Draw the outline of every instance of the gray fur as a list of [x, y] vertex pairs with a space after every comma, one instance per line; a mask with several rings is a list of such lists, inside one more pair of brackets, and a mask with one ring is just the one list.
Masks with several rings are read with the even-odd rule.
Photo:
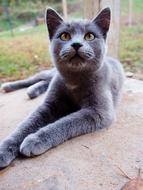
[[[29, 94], [33, 93], [35, 88], [41, 89], [44, 84], [44, 89], [40, 90], [41, 94], [48, 86], [46, 97], [43, 103], [17, 127], [13, 133], [0, 144], [0, 167], [3, 168], [10, 164], [13, 159], [15, 159], [19, 152], [24, 155], [29, 157], [41, 154], [50, 149], [62, 143], [67, 140], [77, 136], [93, 132], [101, 128], [109, 127], [115, 118], [115, 110], [121, 90], [123, 82], [123, 70], [121, 64], [116, 60], [106, 56], [106, 38], [110, 22], [110, 12], [109, 8], [105, 8], [93, 21], [86, 21], [66, 23], [63, 20], [54, 10], [50, 9], [47, 10], [46, 20], [49, 32], [49, 36], [51, 41], [51, 53], [53, 62], [56, 68], [49, 72], [45, 71], [46, 74], [42, 74], [43, 78], [39, 75], [20, 82], [11, 83], [11, 86], [15, 84], [15, 90], [22, 84], [24, 87], [35, 84], [35, 80], [39, 83], [35, 85], [28, 90]], [[71, 35], [71, 39], [67, 41], [60, 40], [60, 36], [62, 32], [67, 32]], [[92, 32], [96, 37], [91, 41], [86, 41], [83, 36], [88, 32]]]
[[37, 74], [34, 75], [34, 76], [27, 78], [29, 79], [14, 81], [16, 82], [9, 82], [2, 84], [1, 89], [6, 92], [11, 92], [19, 89], [28, 87], [27, 94], [29, 97], [30, 98], [34, 98], [38, 96], [46, 91], [48, 87], [50, 82], [54, 75], [56, 71], [56, 70], [54, 67], [53, 69], [42, 71]]

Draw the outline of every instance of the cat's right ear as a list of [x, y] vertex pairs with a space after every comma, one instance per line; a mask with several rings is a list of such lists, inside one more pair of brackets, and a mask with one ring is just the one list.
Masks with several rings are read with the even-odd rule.
[[98, 26], [102, 32], [104, 38], [106, 39], [107, 33], [109, 29], [111, 17], [111, 11], [109, 7], [108, 7], [104, 9], [103, 9], [92, 22], [96, 24], [97, 26], [98, 24]]
[[46, 11], [46, 22], [49, 34], [49, 37], [51, 41], [53, 37], [53, 36], [55, 33], [59, 25], [64, 22], [62, 18], [56, 11], [51, 8], [48, 8]]

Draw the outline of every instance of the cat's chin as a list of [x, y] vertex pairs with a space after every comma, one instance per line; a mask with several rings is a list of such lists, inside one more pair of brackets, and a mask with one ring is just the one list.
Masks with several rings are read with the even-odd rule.
[[79, 55], [77, 54], [75, 54], [69, 61], [68, 65], [71, 69], [71, 67], [75, 69], [83, 69], [81, 68], [85, 67], [85, 59]]
[[74, 63], [73, 61], [68, 63], [67, 66], [70, 70], [80, 70], [81, 71], [84, 67], [85, 69], [86, 64], [80, 60], [81, 61], [77, 61], [77, 59]]

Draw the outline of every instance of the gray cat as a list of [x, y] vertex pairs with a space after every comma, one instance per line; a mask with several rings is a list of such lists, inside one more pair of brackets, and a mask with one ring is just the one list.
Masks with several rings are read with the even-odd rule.
[[66, 22], [52, 9], [48, 9], [46, 15], [46, 21], [49, 33], [49, 37], [51, 42], [51, 50], [52, 60], [55, 65], [55, 68], [48, 71], [45, 71], [27, 80], [6, 84], [2, 87], [7, 91], [15, 90], [22, 87], [26, 87], [34, 84], [34, 86], [30, 87], [29, 94], [34, 97], [47, 90], [46, 98], [42, 104], [27, 118], [15, 129], [15, 131], [0, 144], [0, 168], [3, 168], [7, 166], [15, 159], [19, 152], [27, 157], [39, 155], [71, 138], [81, 135], [93, 132], [99, 129], [110, 126], [115, 118], [115, 110], [123, 82], [123, 70], [121, 64], [116, 60], [106, 56], [106, 38], [110, 23], [110, 8], [106, 8], [100, 12], [96, 18], [91, 21]]

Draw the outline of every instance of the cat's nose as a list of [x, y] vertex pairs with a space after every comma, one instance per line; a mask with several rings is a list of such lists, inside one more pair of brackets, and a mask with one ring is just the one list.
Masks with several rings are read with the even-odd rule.
[[81, 43], [74, 43], [70, 45], [76, 50], [77, 52], [79, 48], [83, 46]]

